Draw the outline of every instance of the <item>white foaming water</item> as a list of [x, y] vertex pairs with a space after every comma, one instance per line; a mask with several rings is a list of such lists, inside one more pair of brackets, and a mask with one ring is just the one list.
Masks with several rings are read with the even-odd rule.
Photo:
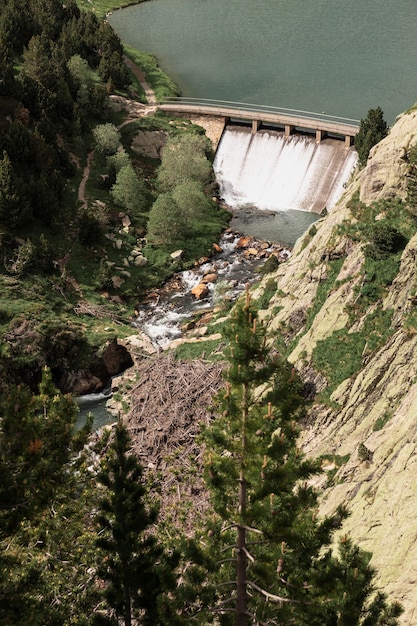
[[154, 343], [163, 347], [170, 341], [181, 335], [180, 325], [182, 321], [186, 319], [186, 315], [168, 310], [161, 310], [151, 321], [143, 323], [142, 329]]
[[225, 129], [213, 164], [222, 197], [229, 206], [236, 207], [247, 205], [254, 205], [261, 210], [284, 211], [291, 209], [320, 213], [324, 208], [330, 210], [341, 196], [344, 186], [352, 172], [357, 160], [357, 153], [352, 149], [346, 149], [342, 141], [329, 139], [316, 143], [315, 139], [300, 135], [293, 135], [286, 138], [282, 132], [261, 130], [254, 134], [248, 129]]

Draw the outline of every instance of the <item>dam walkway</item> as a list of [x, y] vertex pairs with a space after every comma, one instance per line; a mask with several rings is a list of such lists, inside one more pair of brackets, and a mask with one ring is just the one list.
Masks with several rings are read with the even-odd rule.
[[171, 114], [192, 114], [212, 116], [223, 120], [224, 126], [233, 123], [251, 123], [253, 133], [264, 127], [282, 128], [286, 137], [294, 133], [302, 133], [315, 134], [317, 144], [327, 136], [344, 140], [347, 149], [353, 145], [355, 136], [359, 129], [360, 121], [352, 119], [332, 116], [324, 113], [319, 114], [305, 111], [217, 100], [202, 100], [191, 98], [172, 98], [157, 105], [159, 109]]

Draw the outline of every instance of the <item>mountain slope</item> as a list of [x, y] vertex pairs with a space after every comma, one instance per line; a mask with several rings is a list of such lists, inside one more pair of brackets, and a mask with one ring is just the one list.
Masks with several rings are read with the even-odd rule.
[[412, 178], [412, 147], [417, 138], [417, 110], [399, 117], [388, 136], [372, 150], [366, 168], [353, 177], [343, 198], [330, 214], [318, 222], [298, 241], [291, 259], [266, 278], [254, 294], [255, 299], [271, 290], [272, 279], [277, 288], [261, 316], [268, 321], [272, 348], [285, 353], [304, 379], [311, 404], [301, 443], [307, 453], [315, 456], [324, 455], [323, 466], [327, 471], [323, 481], [322, 513], [328, 513], [344, 501], [352, 513], [343, 527], [361, 547], [373, 553], [372, 562], [378, 571], [378, 582], [384, 591], [404, 605], [403, 625], [416, 624], [417, 528], [415, 516], [417, 508], [417, 299], [416, 294], [417, 224], [410, 182]]

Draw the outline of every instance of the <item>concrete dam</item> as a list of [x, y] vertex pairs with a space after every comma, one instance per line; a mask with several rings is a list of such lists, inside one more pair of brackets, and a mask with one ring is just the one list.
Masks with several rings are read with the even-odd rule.
[[293, 209], [311, 212], [320, 214], [324, 209], [330, 211], [342, 195], [344, 186], [351, 174], [357, 162], [357, 154], [353, 148], [346, 148], [344, 143], [338, 139], [327, 138], [317, 143], [314, 138], [300, 134], [285, 135], [284, 133], [265, 129], [252, 133], [250, 129], [232, 126], [225, 129], [216, 153], [214, 166], [222, 197], [229, 206], [240, 207], [251, 204], [261, 210], [282, 211]]
[[354, 138], [359, 128], [359, 121], [325, 115], [318, 115], [310, 112], [266, 107], [221, 101], [197, 101], [193, 99], [179, 98], [160, 105], [160, 109], [171, 113], [207, 115], [223, 121], [224, 128], [214, 161], [214, 168], [220, 187], [220, 194], [226, 203], [231, 207], [254, 206], [261, 210], [280, 212], [292, 209], [320, 214], [324, 209], [330, 211], [342, 195], [343, 189], [357, 162], [357, 154], [353, 146]]

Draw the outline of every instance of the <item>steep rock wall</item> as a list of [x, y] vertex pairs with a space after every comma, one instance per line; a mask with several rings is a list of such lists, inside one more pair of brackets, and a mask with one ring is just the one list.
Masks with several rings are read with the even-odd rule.
[[[377, 582], [390, 597], [401, 602], [405, 610], [400, 624], [410, 626], [417, 624], [417, 416], [417, 324], [410, 323], [415, 309], [417, 318], [416, 285], [417, 235], [412, 236], [402, 254], [398, 274], [384, 291], [383, 297], [360, 316], [352, 319], [352, 310], [358, 305], [364, 280], [364, 243], [346, 235], [342, 225], [356, 223], [351, 208], [353, 195], [371, 210], [372, 203], [406, 196], [408, 149], [417, 141], [417, 111], [399, 117], [389, 136], [372, 150], [367, 167], [353, 177], [343, 198], [330, 214], [318, 222], [298, 241], [291, 259], [266, 278], [253, 295], [257, 298], [270, 288], [272, 276], [278, 288], [261, 316], [268, 322], [272, 346], [281, 346], [285, 343], [288, 357], [298, 370], [314, 396], [302, 436], [302, 445], [307, 453], [315, 456], [334, 455], [335, 463], [327, 462], [327, 469], [338, 470], [334, 476], [324, 475], [321, 481], [322, 492], [321, 511], [328, 514], [341, 503], [346, 503], [351, 513], [342, 531], [349, 532], [362, 548], [373, 553], [372, 563], [378, 570]], [[320, 342], [339, 332], [346, 332], [346, 339], [364, 328], [366, 316], [379, 307], [380, 311], [390, 314], [390, 327], [379, 347], [372, 349], [365, 343], [359, 364], [354, 371], [336, 386], [325, 401], [318, 394], [328, 384], [327, 375], [318, 369], [313, 356]]]

